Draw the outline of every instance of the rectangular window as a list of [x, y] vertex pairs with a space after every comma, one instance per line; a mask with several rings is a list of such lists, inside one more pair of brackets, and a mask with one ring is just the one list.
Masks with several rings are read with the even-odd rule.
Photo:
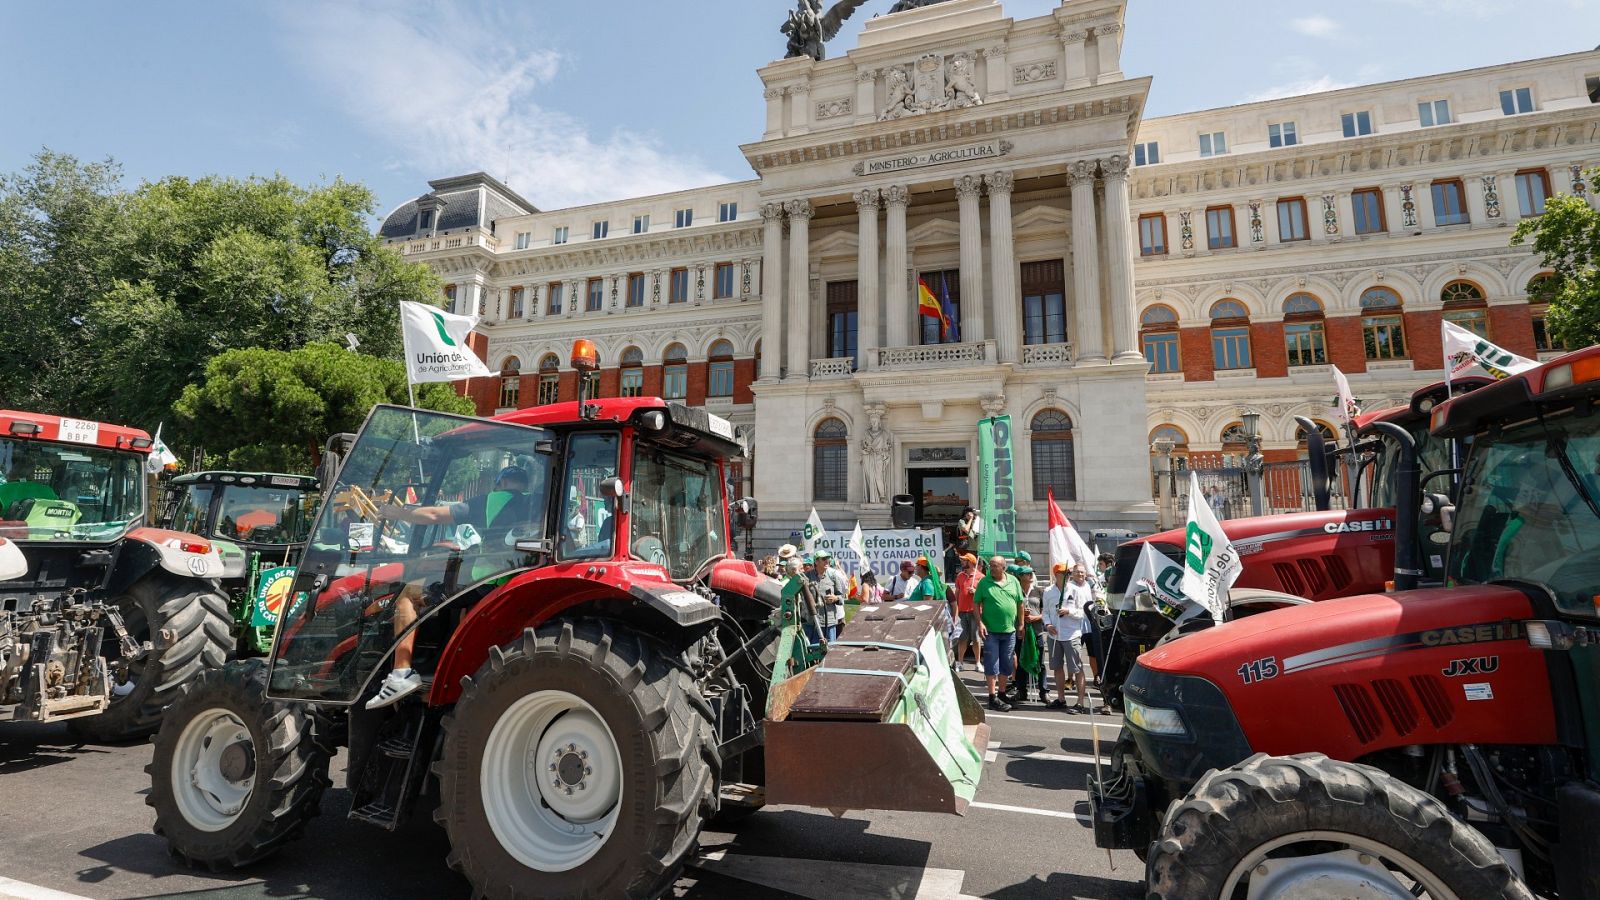
[[1480, 337], [1488, 339], [1487, 309], [1479, 308], [1473, 309], [1445, 310], [1442, 315], [1443, 320], [1449, 322], [1474, 333]]
[[1600, 103], [1600, 75], [1588, 75], [1585, 79], [1585, 87], [1589, 102], [1593, 104]]
[[1063, 260], [1047, 260], [1024, 263], [1021, 267], [1021, 281], [1023, 309], [1024, 343], [1028, 345], [1061, 344], [1067, 341], [1066, 314], [1064, 296], [1065, 269]]
[[1226, 154], [1227, 150], [1225, 132], [1199, 134], [1200, 157], [1208, 157]]
[[628, 277], [628, 292], [626, 304], [631, 308], [639, 308], [645, 306], [646, 288], [646, 276], [642, 273], [631, 273]]
[[634, 216], [632, 234], [643, 234], [648, 232], [650, 227], [650, 216], [647, 214]]
[[620, 396], [626, 398], [634, 398], [642, 396], [643, 390], [643, 369], [636, 367], [622, 369], [620, 379]]
[[1150, 256], [1166, 254], [1167, 250], [1165, 238], [1165, 216], [1161, 214], [1146, 214], [1139, 217], [1139, 228], [1141, 247], [1141, 256]]
[[520, 388], [520, 377], [513, 376], [502, 378], [500, 387], [498, 408], [505, 409], [513, 409], [518, 407], [518, 400]]
[[524, 317], [524, 290], [521, 286], [511, 288], [509, 293], [508, 318], [517, 319]]
[[559, 245], [566, 244], [569, 239], [569, 230], [568, 226], [558, 226], [553, 229], [552, 240], [552, 245]]
[[1534, 106], [1531, 88], [1524, 87], [1499, 91], [1499, 97], [1503, 114], [1508, 116], [1523, 113], [1534, 112]]
[[1135, 166], [1160, 164], [1160, 153], [1159, 142], [1152, 141], [1134, 145], [1134, 162]]
[[452, 313], [457, 313], [457, 286], [453, 284], [445, 286], [443, 294], [446, 300], [446, 310]]
[[1286, 323], [1284, 327], [1287, 361], [1288, 366], [1300, 366], [1321, 365], [1327, 363], [1324, 326], [1322, 322]]
[[1237, 247], [1234, 231], [1234, 209], [1230, 206], [1208, 208], [1205, 213], [1207, 230], [1208, 249], [1215, 250]]
[[713, 288], [713, 299], [724, 299], [733, 297], [735, 293], [735, 267], [733, 263], [719, 263], [715, 265]]
[[1538, 352], [1563, 351], [1569, 349], [1565, 342], [1557, 341], [1550, 334], [1545, 311], [1534, 312], [1532, 319], [1532, 325], [1535, 347]]
[[1355, 233], [1360, 235], [1386, 232], [1386, 225], [1383, 206], [1383, 198], [1381, 189], [1359, 189], [1352, 193], [1352, 201]]
[[1445, 125], [1451, 122], [1448, 100], [1435, 100], [1433, 101], [1422, 101], [1418, 105], [1420, 123], [1422, 127], [1432, 127], [1438, 125]]
[[736, 220], [738, 216], [738, 206], [737, 202], [724, 202], [719, 205], [719, 222], [731, 222]]
[[731, 398], [734, 392], [734, 363], [730, 361], [719, 361], [708, 364], [708, 397]]
[[559, 376], [554, 374], [540, 375], [537, 401], [539, 405], [548, 405], [558, 402], [559, 396]]
[[682, 364], [664, 366], [664, 374], [663, 387], [664, 399], [673, 400], [684, 400], [687, 396], [687, 366]]
[[850, 358], [859, 368], [858, 347], [858, 282], [853, 281], [829, 282], [826, 289], [826, 320], [827, 324], [826, 353], [829, 358]]
[[587, 283], [587, 298], [585, 308], [586, 312], [598, 312], [603, 309], [605, 289], [603, 278], [590, 278]]
[[520, 250], [528, 249], [531, 244], [531, 232], [518, 232], [515, 237], [515, 249]]
[[1341, 116], [1342, 129], [1344, 137], [1349, 138], [1374, 134], [1374, 130], [1370, 111], [1360, 111], [1352, 113], [1346, 113]]
[[564, 284], [559, 282], [549, 284], [548, 289], [548, 315], [558, 315], [562, 313], [563, 309], [563, 298]]
[[1270, 146], [1274, 148], [1298, 145], [1296, 124], [1292, 122], [1270, 124], [1268, 125], [1269, 139]]
[[1461, 180], [1445, 180], [1432, 183], [1432, 200], [1436, 224], [1441, 226], [1465, 224], [1470, 221], [1465, 201], [1464, 189]]
[[1175, 332], [1144, 333], [1143, 338], [1144, 355], [1151, 365], [1151, 374], [1177, 373], [1181, 371], [1179, 352], [1179, 335]]
[[1308, 240], [1309, 233], [1306, 204], [1303, 198], [1286, 198], [1276, 201], [1279, 231], [1279, 241], [1283, 243]]
[[693, 212], [692, 208], [686, 208], [675, 211], [675, 228], [686, 228], [692, 226], [693, 216]]
[[597, 221], [592, 224], [592, 239], [597, 240], [607, 238], [609, 231], [609, 222], [606, 220]]
[[1523, 218], [1541, 215], [1545, 212], [1546, 202], [1551, 195], [1548, 174], [1543, 170], [1526, 170], [1516, 174], [1515, 182], [1519, 203]]
[[[954, 310], [955, 314], [951, 323], [952, 333], [947, 337], [942, 337], [940, 323], [937, 318], [922, 314], [919, 307], [918, 316], [920, 343], [926, 345], [956, 342], [961, 335], [961, 322], [960, 269], [942, 271], [921, 272], [920, 277], [928, 286], [934, 297], [943, 303], [945, 297], [949, 296], [949, 304]], [[914, 292], [918, 290], [914, 283], [912, 287]]]
[[420, 213], [419, 226], [419, 230], [426, 231], [430, 230], [433, 226], [433, 210], [425, 210]]
[[672, 269], [670, 274], [668, 303], [685, 303], [689, 298], [689, 271], [685, 268]]
[[1252, 366], [1250, 342], [1250, 333], [1248, 327], [1236, 327], [1234, 328], [1212, 328], [1212, 337], [1214, 356], [1214, 367], [1218, 370], [1247, 369]]
[[1400, 315], [1384, 315], [1362, 317], [1363, 338], [1367, 360], [1373, 360], [1406, 359], [1406, 350], [1403, 319]]
[[843, 502], [847, 501], [849, 448], [847, 441], [840, 439], [818, 440], [815, 445], [813, 455], [813, 486], [814, 502]]

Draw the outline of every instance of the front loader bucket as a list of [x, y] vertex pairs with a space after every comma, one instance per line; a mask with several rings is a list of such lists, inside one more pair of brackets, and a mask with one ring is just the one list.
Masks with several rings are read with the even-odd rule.
[[772, 804], [813, 806], [832, 810], [869, 809], [964, 813], [978, 786], [990, 731], [979, 706], [951, 669], [947, 646], [945, 604], [898, 604], [863, 607], [818, 665], [774, 684], [765, 727], [766, 800]]

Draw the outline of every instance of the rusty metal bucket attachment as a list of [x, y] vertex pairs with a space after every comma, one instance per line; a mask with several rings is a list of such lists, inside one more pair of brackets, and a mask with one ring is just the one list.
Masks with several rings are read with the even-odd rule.
[[765, 728], [766, 797], [771, 804], [813, 806], [832, 810], [879, 809], [964, 814], [977, 788], [990, 731], [979, 705], [951, 670], [946, 636], [947, 616], [944, 604], [887, 604], [862, 608], [827, 651], [821, 664], [775, 684]]

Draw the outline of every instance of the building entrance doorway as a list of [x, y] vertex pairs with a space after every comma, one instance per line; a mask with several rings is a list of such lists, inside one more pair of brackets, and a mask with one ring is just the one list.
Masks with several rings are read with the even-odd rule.
[[922, 527], [953, 525], [959, 521], [963, 509], [970, 504], [970, 481], [968, 467], [939, 467], [935, 468], [911, 468], [907, 470], [909, 492], [915, 499], [916, 523]]

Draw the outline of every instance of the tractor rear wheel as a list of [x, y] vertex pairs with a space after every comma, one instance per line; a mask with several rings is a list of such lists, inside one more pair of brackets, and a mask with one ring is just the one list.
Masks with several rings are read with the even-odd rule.
[[469, 880], [478, 894], [492, 898], [655, 897], [668, 887], [694, 846], [713, 797], [718, 761], [711, 708], [697, 692], [689, 673], [667, 648], [629, 628], [605, 621], [549, 622], [504, 648], [493, 648], [485, 665], [465, 683], [461, 699], [445, 721], [442, 759], [436, 764], [441, 800], [436, 819], [446, 828], [452, 847], [448, 862]]
[[1453, 817], [1439, 800], [1373, 767], [1333, 760], [1318, 753], [1279, 758], [1259, 754], [1229, 769], [1207, 773], [1186, 798], [1171, 805], [1147, 863], [1148, 896], [1154, 900], [1202, 898], [1276, 900], [1305, 897], [1402, 898], [1426, 897], [1432, 900], [1473, 900], [1482, 896], [1532, 900], [1532, 895], [1485, 836]]
[[[221, 668], [234, 646], [231, 615], [227, 599], [204, 582], [157, 577], [136, 584], [115, 603], [134, 642], [151, 644], [151, 650], [143, 658], [131, 661], [123, 677], [113, 681], [110, 707], [99, 715], [71, 720], [69, 726], [74, 735], [82, 739], [108, 742], [129, 740], [153, 733], [160, 724], [163, 710], [176, 695], [177, 688], [204, 672]], [[121, 655], [117, 636], [108, 628], [104, 644], [112, 660]]]
[[173, 852], [188, 862], [213, 869], [242, 866], [265, 857], [300, 835], [308, 821], [319, 813], [322, 794], [328, 786], [329, 749], [316, 739], [313, 720], [302, 706], [266, 699], [266, 663], [258, 659], [230, 663], [223, 669], [205, 672], [184, 688], [168, 708], [154, 743], [153, 762], [146, 768], [153, 786], [145, 801], [156, 810], [155, 832], [166, 837]]

